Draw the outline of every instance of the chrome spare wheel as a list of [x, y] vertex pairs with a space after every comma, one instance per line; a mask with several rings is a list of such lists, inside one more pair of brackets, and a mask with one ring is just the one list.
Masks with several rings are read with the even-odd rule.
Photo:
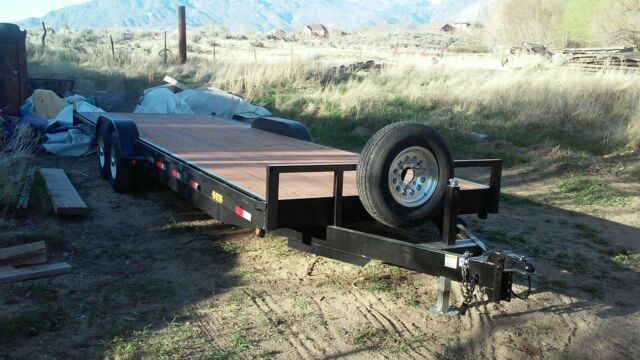
[[438, 163], [433, 153], [424, 147], [418, 146], [412, 146], [401, 151], [394, 159], [391, 163], [388, 175], [388, 184], [391, 195], [400, 205], [407, 207], [417, 207], [427, 202], [433, 195], [438, 185], [439, 173]]
[[101, 169], [104, 168], [106, 159], [105, 158], [105, 146], [104, 141], [101, 136], [98, 139], [98, 154], [100, 167]]
[[116, 156], [117, 156], [115, 151], [111, 151], [110, 158], [110, 164], [111, 177], [112, 179], [116, 179], [117, 177], [117, 160]]

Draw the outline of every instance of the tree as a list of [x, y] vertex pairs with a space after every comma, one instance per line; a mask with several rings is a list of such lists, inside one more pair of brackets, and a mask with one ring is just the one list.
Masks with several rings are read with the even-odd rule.
[[486, 33], [487, 39], [490, 43], [511, 46], [520, 44], [525, 41], [548, 44], [556, 44], [559, 40], [558, 35], [564, 9], [563, 2], [556, 0], [499, 0], [494, 3], [489, 22], [486, 27]]

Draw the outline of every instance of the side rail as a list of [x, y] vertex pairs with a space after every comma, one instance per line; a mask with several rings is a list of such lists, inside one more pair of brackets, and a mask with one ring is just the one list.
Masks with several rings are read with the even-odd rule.
[[274, 230], [278, 228], [279, 210], [279, 198], [280, 174], [291, 173], [333, 172], [333, 225], [341, 226], [342, 220], [343, 196], [344, 176], [344, 172], [356, 170], [357, 164], [353, 163], [347, 163], [343, 164], [317, 164], [283, 165], [268, 165], [266, 169], [267, 173], [267, 192], [266, 196], [267, 212], [266, 230]]

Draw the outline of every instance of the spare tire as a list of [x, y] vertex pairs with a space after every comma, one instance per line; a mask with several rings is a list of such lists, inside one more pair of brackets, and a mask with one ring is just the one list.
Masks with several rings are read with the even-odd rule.
[[388, 125], [377, 132], [368, 142], [360, 155], [357, 170], [357, 189], [362, 204], [372, 217], [389, 226], [402, 228], [419, 225], [440, 215], [443, 208], [445, 190], [449, 179], [454, 176], [454, 164], [450, 149], [442, 137], [432, 128], [424, 124], [411, 122], [399, 122]]

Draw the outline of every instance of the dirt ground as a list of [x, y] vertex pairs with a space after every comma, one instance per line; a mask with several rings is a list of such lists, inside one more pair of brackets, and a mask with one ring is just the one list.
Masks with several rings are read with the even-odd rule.
[[[640, 357], [640, 279], [637, 254], [640, 249], [640, 203], [637, 195], [624, 207], [587, 208], [560, 203], [540, 205], [530, 199], [553, 191], [554, 177], [543, 174], [505, 174], [506, 193], [500, 213], [484, 221], [467, 216], [468, 226], [492, 247], [530, 255], [537, 267], [533, 293], [528, 301], [479, 305], [464, 316], [437, 317], [424, 310], [436, 300], [436, 278], [375, 262], [359, 267], [287, 249], [284, 237], [256, 238], [253, 232], [218, 223], [164, 187], [151, 183], [146, 190], [125, 195], [114, 193], [106, 181], [97, 176], [94, 157], [74, 158], [38, 157], [39, 165], [63, 167], [91, 210], [85, 219], [64, 220], [40, 210], [23, 220], [2, 219], [0, 246], [41, 238], [48, 242], [51, 257], [71, 263], [74, 272], [62, 276], [0, 286], [0, 359], [175, 358], [273, 358], [290, 359], [307, 358], [514, 359], [547, 358], [633, 359]], [[460, 284], [454, 283], [453, 302], [461, 304]], [[638, 181], [626, 183], [629, 192], [640, 193]], [[625, 160], [638, 163], [638, 157]]]

